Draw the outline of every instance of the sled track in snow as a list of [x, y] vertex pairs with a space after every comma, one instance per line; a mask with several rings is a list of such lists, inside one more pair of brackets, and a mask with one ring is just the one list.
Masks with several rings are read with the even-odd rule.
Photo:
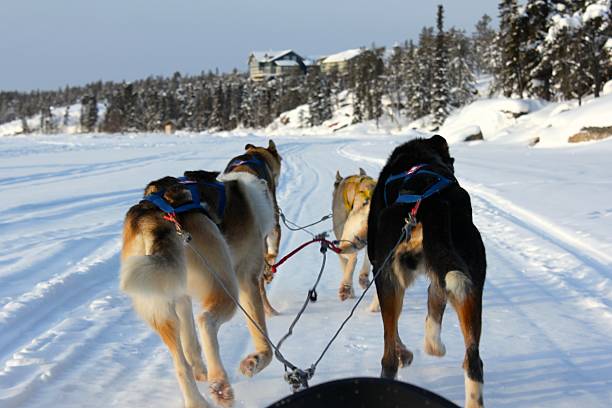
[[[150, 143], [128, 137], [88, 145], [34, 144], [5, 149], [0, 156], [33, 162], [0, 167], [10, 173], [0, 179], [0, 193], [17, 194], [23, 189], [61, 191], [71, 184], [80, 183], [82, 188], [36, 201], [14, 201], [0, 208], [1, 248], [0, 269], [0, 406], [27, 408], [58, 404], [71, 408], [82, 407], [182, 406], [170, 356], [158, 337], [134, 313], [128, 299], [116, 290], [122, 215], [138, 198], [146, 182], [154, 175], [179, 174], [185, 169], [219, 169], [243, 150], [246, 138], [180, 138], [169, 142]], [[484, 186], [473, 182], [475, 176], [461, 183], [471, 192], [475, 220], [485, 239], [489, 263], [486, 287], [482, 351], [485, 367], [485, 399], [489, 406], [607, 406], [612, 396], [612, 361], [609, 334], [612, 329], [612, 290], [609, 282], [611, 257], [587, 239], [578, 238]], [[314, 221], [329, 212], [335, 170], [345, 175], [362, 167], [375, 177], [397, 140], [372, 138], [364, 140], [332, 139], [281, 139], [275, 141], [284, 159], [277, 200], [289, 219], [301, 225]], [[463, 343], [454, 312], [448, 307], [441, 336], [447, 347], [447, 357], [440, 359], [425, 356], [422, 350], [423, 322], [426, 311], [426, 282], [419, 279], [407, 294], [400, 326], [402, 338], [416, 355], [412, 366], [399, 372], [400, 379], [426, 387], [459, 403], [463, 400]], [[360, 309], [322, 362], [313, 383], [353, 375], [378, 375], [382, 350], [382, 327], [379, 316]], [[253, 348], [240, 312], [220, 330], [221, 354], [237, 398], [235, 407], [262, 407], [290, 392], [282, 377], [282, 366], [274, 360], [266, 370], [249, 380], [238, 372], [238, 364]], [[339, 303], [336, 291], [341, 275], [334, 254], [329, 254], [319, 293], [319, 301], [309, 308], [283, 350], [291, 361], [306, 366], [318, 354], [350, 307], [350, 302]], [[280, 339], [301, 303], [320, 266], [320, 255], [313, 245], [283, 266], [268, 289], [271, 302], [283, 314], [268, 320], [271, 339]], [[309, 238], [306, 233], [283, 230], [280, 253], [284, 254]], [[90, 186], [120, 177], [125, 173], [135, 180], [102, 194]], [[59, 165], [55, 155], [73, 152], [75, 158], [90, 152], [92, 163]], [[330, 220], [311, 228], [314, 234], [332, 228]], [[124, 159], [102, 160], [118, 148]], [[248, 142], [262, 145], [268, 141], [249, 137]], [[207, 384], [199, 385], [208, 400]], [[45, 153], [42, 163], [32, 158]], [[478, 170], [478, 160], [469, 164]]]

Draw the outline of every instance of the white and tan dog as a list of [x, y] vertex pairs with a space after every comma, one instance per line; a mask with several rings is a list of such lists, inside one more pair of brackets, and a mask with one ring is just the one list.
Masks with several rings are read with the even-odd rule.
[[278, 255], [281, 236], [281, 230], [279, 222], [279, 213], [278, 204], [276, 198], [276, 191], [279, 181], [281, 169], [281, 163], [282, 159], [273, 140], [269, 140], [267, 147], [257, 146], [250, 144], [246, 144], [244, 153], [231, 159], [224, 171], [224, 174], [243, 173], [251, 174], [266, 182], [268, 188], [274, 205], [274, 225], [266, 239], [266, 246], [264, 255], [266, 262], [266, 267], [263, 275], [259, 281], [260, 291], [262, 298], [266, 315], [271, 316], [278, 315], [278, 313], [269, 302], [265, 287], [265, 283], [269, 283], [273, 280], [273, 275], [269, 267], [274, 264]]
[[[338, 294], [339, 298], [343, 301], [354, 296], [353, 281], [353, 276], [357, 261], [359, 251], [366, 248], [367, 230], [367, 223], [370, 201], [376, 182], [373, 178], [369, 177], [361, 167], [359, 174], [343, 178], [338, 171], [335, 178], [332, 206], [332, 213], [334, 233], [339, 242], [338, 247], [343, 250], [339, 255], [340, 262], [343, 274]], [[369, 275], [371, 267], [368, 257], [364, 256], [363, 264], [359, 273], [359, 284], [364, 289], [369, 283]], [[370, 307], [372, 311], [378, 311], [378, 305], [376, 297]]]
[[[143, 200], [128, 211], [124, 223], [120, 278], [120, 288], [131, 297], [135, 310], [159, 335], [170, 351], [186, 407], [210, 407], [196, 387], [196, 381], [208, 381], [211, 397], [219, 406], [230, 407], [235, 398], [219, 355], [218, 332], [220, 325], [231, 318], [237, 308], [232, 298], [240, 300], [241, 304], [265, 333], [266, 323], [258, 282], [264, 267], [265, 238], [274, 226], [274, 207], [267, 186], [255, 176], [244, 173], [223, 176], [223, 183], [214, 187], [218, 173], [199, 171], [184, 174], [191, 180], [195, 181], [206, 210], [192, 210], [176, 214], [177, 221], [192, 238], [188, 247], [177, 233], [175, 224], [164, 218], [164, 213], [154, 204]], [[165, 202], [176, 208], [192, 201], [192, 193], [179, 179], [167, 177], [150, 183], [145, 190], [145, 195], [159, 194]], [[271, 362], [272, 352], [264, 337], [251, 322], [246, 320], [255, 346], [255, 352], [247, 356], [239, 365], [243, 375], [252, 376]], [[206, 363], [204, 364], [195, 328], [196, 321], [199, 327]], [[192, 305], [192, 299], [201, 304], [202, 310], [194, 320]]]

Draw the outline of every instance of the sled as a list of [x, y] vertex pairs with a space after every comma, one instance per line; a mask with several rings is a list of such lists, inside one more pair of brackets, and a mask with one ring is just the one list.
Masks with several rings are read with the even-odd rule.
[[397, 408], [402, 407], [419, 408], [423, 407], [432, 408], [459, 408], [456, 404], [440, 396], [420, 387], [399, 381], [377, 378], [348, 378], [319, 384], [284, 398], [267, 407], [270, 408], [336, 408], [340, 407], [363, 408]]

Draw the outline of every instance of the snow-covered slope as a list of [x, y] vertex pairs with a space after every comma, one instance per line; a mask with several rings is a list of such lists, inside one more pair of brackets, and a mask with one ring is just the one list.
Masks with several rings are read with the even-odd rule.
[[462, 142], [466, 129], [476, 126], [480, 127], [485, 140], [511, 144], [526, 144], [539, 137], [539, 147], [552, 147], [567, 146], [569, 137], [577, 133], [584, 127], [607, 127], [612, 125], [612, 93], [598, 98], [592, 98], [585, 100], [580, 107], [577, 101], [555, 103], [526, 99], [495, 98], [478, 100], [454, 112], [445, 122], [439, 132], [447, 137], [450, 142]]
[[[117, 291], [121, 221], [126, 210], [138, 200], [148, 180], [189, 169], [220, 169], [248, 143], [266, 143], [264, 138], [224, 134], [222, 138], [214, 135], [92, 135], [22, 136], [1, 139], [0, 208], [0, 407], [181, 407], [181, 399], [170, 357], [159, 339], [135, 316], [126, 297]], [[485, 291], [482, 351], [485, 368], [485, 401], [493, 407], [608, 407], [612, 398], [612, 241], [612, 171], [609, 163], [612, 141], [580, 145], [572, 149], [531, 149], [523, 144], [507, 145], [494, 142], [452, 145], [459, 181], [471, 192], [475, 221], [484, 236], [489, 266]], [[296, 223], [306, 224], [329, 212], [334, 173], [355, 173], [360, 166], [375, 175], [394, 146], [416, 133], [397, 136], [347, 133], [322, 137], [274, 137], [284, 159], [278, 199], [283, 210]], [[463, 343], [453, 310], [447, 309], [442, 332], [448, 355], [441, 359], [426, 356], [421, 349], [426, 308], [426, 281], [419, 280], [406, 296], [400, 329], [404, 341], [415, 353], [414, 365], [400, 371], [400, 379], [420, 385], [460, 403], [463, 399]], [[369, 312], [362, 306], [319, 365], [313, 383], [357, 375], [378, 376], [382, 351], [382, 326], [380, 316]], [[340, 281], [339, 265], [331, 255], [319, 289], [319, 301], [309, 308], [283, 349], [286, 356], [303, 367], [311, 365], [353, 303], [341, 303], [335, 294]], [[252, 349], [242, 315], [237, 315], [220, 331], [221, 353], [235, 390], [237, 407], [263, 407], [290, 392], [277, 361], [251, 380], [239, 375], [238, 362]], [[269, 289], [271, 301], [283, 314], [269, 321], [271, 337], [278, 340], [298, 310], [319, 269], [321, 256], [316, 248], [308, 248], [282, 266]], [[281, 251], [283, 255], [309, 238], [306, 234], [284, 230]], [[312, 229], [318, 232], [332, 228], [328, 223]], [[206, 384], [199, 387], [206, 396]]]
[[[81, 112], [81, 104], [77, 103], [69, 106], [57, 107], [51, 107], [51, 122], [58, 133], [72, 134], [81, 132], [80, 120]], [[12, 136], [26, 133], [41, 133], [41, 115], [37, 114], [26, 119], [26, 124], [28, 132], [24, 131], [24, 123], [20, 120], [15, 120], [5, 123], [0, 124], [0, 136]], [[107, 106], [103, 103], [98, 103], [98, 123], [102, 122]]]

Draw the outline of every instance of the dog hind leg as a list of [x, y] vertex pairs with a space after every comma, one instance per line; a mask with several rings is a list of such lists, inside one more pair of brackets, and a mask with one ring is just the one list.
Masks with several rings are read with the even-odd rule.
[[240, 301], [242, 306], [255, 322], [255, 324], [249, 319], [247, 319], [247, 325], [256, 350], [243, 359], [240, 365], [241, 372], [247, 377], [251, 377], [259, 372], [271, 362], [272, 356], [272, 350], [266, 339], [258, 329], [257, 326], [267, 335], [267, 330], [265, 318], [265, 314], [261, 296], [259, 290], [257, 274], [254, 273], [250, 275], [239, 274], [240, 280]]
[[463, 365], [465, 372], [465, 408], [481, 408], [484, 406], [483, 397], [483, 364], [479, 354], [479, 344], [481, 332], [482, 300], [482, 292], [478, 290], [472, 290], [462, 299], [457, 299], [451, 296], [451, 301], [458, 315], [466, 349]]
[[203, 361], [201, 347], [198, 340], [196, 332], [191, 299], [189, 296], [183, 296], [176, 301], [176, 309], [180, 322], [180, 332], [181, 342], [186, 359], [192, 368], [194, 376], [197, 381], [207, 381], [207, 371]]
[[180, 322], [173, 303], [162, 301], [154, 301], [148, 300], [141, 303], [136, 300], [135, 305], [140, 314], [151, 326], [159, 335], [169, 350], [172, 357], [178, 382], [183, 395], [186, 408], [207, 408], [210, 406], [202, 396], [198, 390], [192, 369], [185, 357], [181, 343]]
[[440, 334], [443, 315], [445, 310], [446, 302], [446, 293], [436, 282], [432, 282], [428, 289], [428, 314], [425, 323], [425, 330], [424, 349], [427, 354], [440, 357], [444, 356], [446, 352], [444, 344], [442, 343]]
[[366, 288], [370, 282], [369, 277], [371, 266], [367, 253], [367, 248], [365, 248], [365, 253], [362, 266], [359, 273], [359, 284], [363, 290]]
[[350, 298], [354, 298], [353, 281], [353, 276], [355, 268], [357, 261], [357, 253], [353, 253], [351, 254], [345, 254], [344, 256], [346, 260], [343, 271], [343, 275], [338, 293], [338, 295], [341, 301], [344, 301]]
[[384, 329], [384, 352], [381, 362], [382, 368], [380, 377], [394, 379], [396, 375], [400, 361], [400, 349], [399, 345], [401, 342], [398, 337], [398, 321], [402, 306], [403, 296], [404, 289], [396, 282], [391, 282], [388, 277], [381, 277], [377, 282], [377, 289]]
[[208, 369], [209, 390], [213, 399], [220, 405], [224, 407], [228, 407], [232, 405], [234, 400], [234, 395], [225, 370], [222, 364], [219, 351], [218, 332], [221, 325], [232, 317], [235, 310], [235, 306], [231, 300], [226, 296], [217, 296], [214, 300], [208, 299], [202, 306], [207, 310], [200, 314], [197, 320], [200, 327], [201, 338]]

